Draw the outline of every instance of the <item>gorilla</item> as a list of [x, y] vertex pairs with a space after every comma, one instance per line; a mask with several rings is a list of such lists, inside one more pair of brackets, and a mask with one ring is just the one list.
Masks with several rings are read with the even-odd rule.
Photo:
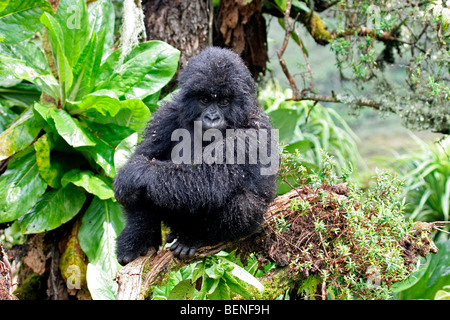
[[211, 47], [192, 58], [181, 72], [178, 79], [178, 89], [171, 99], [156, 110], [144, 133], [144, 137], [129, 160], [118, 172], [114, 182], [115, 197], [124, 208], [126, 215], [126, 226], [116, 240], [118, 261], [122, 266], [145, 254], [151, 246], [157, 250], [161, 243], [161, 223], [169, 227], [171, 232], [166, 239], [168, 243], [177, 240], [169, 247], [176, 258], [191, 258], [200, 245], [212, 245], [224, 241], [236, 240], [257, 231], [269, 204], [275, 197], [278, 165], [277, 132], [272, 128], [269, 119], [257, 105], [255, 81], [239, 55], [228, 49]]

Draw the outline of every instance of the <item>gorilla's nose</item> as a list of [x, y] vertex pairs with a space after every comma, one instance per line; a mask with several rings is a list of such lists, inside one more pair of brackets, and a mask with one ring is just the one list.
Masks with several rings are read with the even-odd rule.
[[214, 114], [206, 114], [205, 117], [209, 122], [213, 123], [220, 120], [220, 116], [216, 113], [212, 113]]

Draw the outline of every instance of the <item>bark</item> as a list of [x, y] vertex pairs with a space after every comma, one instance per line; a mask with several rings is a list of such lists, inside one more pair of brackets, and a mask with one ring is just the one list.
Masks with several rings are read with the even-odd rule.
[[267, 36], [265, 19], [262, 15], [262, 0], [247, 1], [241, 0], [221, 0], [215, 24], [215, 28], [214, 45], [224, 47], [230, 48], [239, 53], [247, 65], [254, 78], [257, 79], [259, 75], [265, 73], [268, 57]]
[[147, 40], [161, 40], [166, 42], [180, 50], [182, 54], [180, 59], [181, 67], [185, 66], [186, 62], [193, 56], [197, 54], [209, 44], [209, 40], [210, 26], [209, 22], [210, 16], [210, 0], [194, 0], [190, 1], [178, 0], [143, 0], [142, 4], [144, 12]]
[[0, 243], [0, 300], [11, 300], [13, 299], [12, 290], [12, 283], [11, 268], [8, 260], [8, 256], [6, 254], [3, 249], [2, 243]]

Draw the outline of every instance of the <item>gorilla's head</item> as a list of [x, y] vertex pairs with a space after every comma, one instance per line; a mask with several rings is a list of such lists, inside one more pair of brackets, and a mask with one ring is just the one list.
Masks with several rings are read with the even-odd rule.
[[257, 105], [255, 100], [256, 86], [251, 74], [238, 54], [230, 50], [216, 47], [212, 47], [204, 50], [198, 55], [192, 58], [179, 75], [179, 83], [180, 91], [177, 97], [183, 122], [201, 121], [204, 129], [214, 128], [219, 129], [245, 127], [249, 115], [256, 112]]

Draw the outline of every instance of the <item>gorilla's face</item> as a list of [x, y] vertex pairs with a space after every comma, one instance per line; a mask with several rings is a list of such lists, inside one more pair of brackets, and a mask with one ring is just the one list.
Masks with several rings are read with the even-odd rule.
[[252, 77], [239, 55], [227, 49], [215, 48], [207, 48], [197, 56], [192, 58], [180, 74], [179, 79], [180, 90], [177, 103], [180, 109], [180, 121], [187, 126], [192, 125], [193, 121], [201, 121], [204, 130], [213, 129], [223, 130], [229, 128], [242, 128], [246, 126], [249, 115], [257, 113], [257, 104], [255, 98], [256, 86]]
[[211, 129], [217, 129], [221, 130], [227, 127], [227, 122], [224, 114], [229, 113], [229, 109], [231, 106], [231, 98], [227, 97], [221, 97], [214, 94], [210, 95], [203, 95], [198, 98], [198, 105], [201, 112], [201, 116], [197, 120], [202, 122], [202, 126], [204, 130]]

